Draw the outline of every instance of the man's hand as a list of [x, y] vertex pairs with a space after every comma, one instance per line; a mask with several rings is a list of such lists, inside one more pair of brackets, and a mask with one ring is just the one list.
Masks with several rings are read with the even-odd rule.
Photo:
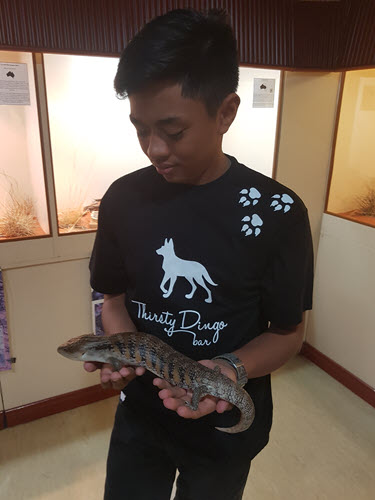
[[[186, 401], [191, 402], [192, 395], [192, 391], [173, 386], [163, 379], [155, 378], [153, 384], [160, 389], [159, 396], [162, 400], [165, 407], [176, 412], [183, 418], [198, 419], [213, 412], [222, 413], [231, 409], [232, 405], [228, 402], [212, 396], [206, 396], [201, 399], [197, 410], [195, 411], [186, 406]], [[223, 374], [234, 381], [238, 380], [237, 379], [235, 371], [229, 364], [224, 361], [218, 360], [203, 360], [199, 363], [213, 370], [218, 365]]]
[[92, 372], [98, 369], [101, 369], [100, 378], [101, 384], [104, 389], [108, 389], [112, 388], [116, 390], [121, 390], [129, 384], [136, 376], [140, 376], [144, 374], [146, 370], [142, 367], [138, 367], [134, 368], [129, 366], [125, 366], [120, 369], [120, 371], [115, 371], [111, 364], [95, 362], [84, 362], [84, 369], [89, 372]]

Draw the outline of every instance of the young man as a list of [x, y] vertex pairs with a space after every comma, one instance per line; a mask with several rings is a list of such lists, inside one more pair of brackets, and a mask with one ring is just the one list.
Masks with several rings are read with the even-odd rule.
[[123, 367], [118, 373], [109, 365], [85, 363], [86, 370], [92, 371], [100, 367], [102, 385], [123, 390], [116, 417], [109, 450], [105, 496], [106, 500], [169, 500], [177, 468], [179, 472], [176, 500], [241, 500], [252, 458], [268, 443], [272, 417], [270, 374], [299, 351], [303, 337], [303, 312], [311, 307], [312, 283], [312, 245], [307, 210], [295, 193], [273, 180], [242, 165], [233, 157], [222, 152], [222, 139], [235, 117], [240, 100], [236, 93], [238, 78], [236, 42], [223, 14], [215, 11], [205, 15], [191, 10], [176, 10], [153, 20], [130, 42], [121, 56], [115, 81], [117, 95], [130, 98], [131, 119], [136, 129], [141, 147], [153, 165], [115, 180], [101, 202], [98, 230], [90, 265], [92, 288], [104, 294], [103, 323], [107, 335], [123, 331], [143, 331], [155, 335], [181, 352], [211, 368], [217, 366], [232, 380], [244, 383], [255, 404], [256, 418], [247, 432], [227, 434], [214, 429], [232, 425], [238, 421], [238, 410], [210, 396], [203, 397], [195, 413], [185, 405], [191, 394], [151, 375], [142, 368]]

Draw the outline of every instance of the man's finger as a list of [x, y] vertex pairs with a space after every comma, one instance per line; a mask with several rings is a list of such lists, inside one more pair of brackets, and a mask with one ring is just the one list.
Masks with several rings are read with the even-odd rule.
[[186, 395], [187, 391], [185, 389], [178, 387], [173, 386], [164, 380], [162, 379], [156, 378], [153, 382], [155, 386], [159, 387], [159, 396], [162, 400], [163, 399], [170, 397], [177, 398], [181, 398]]
[[[131, 376], [129, 375], [134, 375], [134, 369], [130, 367], [126, 366], [124, 366], [118, 371], [120, 372], [115, 372], [113, 373], [118, 373], [123, 377], [125, 378]], [[116, 378], [117, 380], [117, 377]]]
[[172, 388], [171, 384], [170, 384], [166, 381], [163, 379], [159, 378], [155, 378], [152, 383], [160, 389], [168, 389]]
[[216, 409], [217, 413], [223, 413], [233, 408], [233, 405], [232, 405], [226, 401], [222, 400], [219, 400], [217, 404]]
[[84, 369], [88, 372], [92, 372], [96, 371], [99, 367], [96, 363], [88, 362], [84, 362]]

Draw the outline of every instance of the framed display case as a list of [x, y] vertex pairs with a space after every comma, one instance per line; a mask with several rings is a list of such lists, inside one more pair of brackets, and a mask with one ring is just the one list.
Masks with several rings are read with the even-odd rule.
[[10, 52], [0, 51], [0, 149], [1, 153], [0, 168], [0, 242], [41, 237], [50, 235], [50, 227], [48, 211], [44, 170], [39, 122], [38, 104], [35, 83], [33, 57], [31, 53], [23, 52]]
[[[113, 89], [113, 82], [119, 58], [66, 55], [44, 54], [44, 67], [58, 219], [59, 234], [93, 231], [97, 228], [97, 216], [101, 198], [112, 181], [125, 174], [148, 165], [149, 161], [140, 148], [135, 130], [129, 119], [130, 109], [128, 100], [118, 100]], [[224, 137], [224, 151], [237, 156], [238, 160], [267, 175], [272, 175], [279, 92], [280, 71], [241, 67], [238, 93], [242, 99], [238, 114], [230, 130]]]
[[129, 119], [129, 100], [118, 100], [113, 87], [113, 82], [119, 58], [66, 55], [44, 54], [44, 66], [54, 178], [58, 220], [59, 234], [90, 231], [96, 230], [98, 210], [102, 196], [111, 183], [120, 176], [147, 165], [149, 161], [140, 149], [135, 130]]
[[375, 128], [375, 69], [348, 71], [343, 77], [342, 86], [341, 104], [338, 117], [336, 141], [332, 160], [330, 184], [326, 204], [327, 213], [375, 227], [375, 168], [374, 164], [375, 152], [374, 132]]

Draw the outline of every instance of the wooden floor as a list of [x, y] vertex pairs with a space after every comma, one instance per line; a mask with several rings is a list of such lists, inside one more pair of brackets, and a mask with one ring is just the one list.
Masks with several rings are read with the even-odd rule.
[[[303, 357], [298, 357], [273, 375], [275, 414], [270, 445], [254, 460], [243, 500], [371, 500], [375, 498], [375, 410]], [[6, 430], [0, 431], [0, 500], [102, 500], [106, 454], [117, 397], [103, 401]]]

